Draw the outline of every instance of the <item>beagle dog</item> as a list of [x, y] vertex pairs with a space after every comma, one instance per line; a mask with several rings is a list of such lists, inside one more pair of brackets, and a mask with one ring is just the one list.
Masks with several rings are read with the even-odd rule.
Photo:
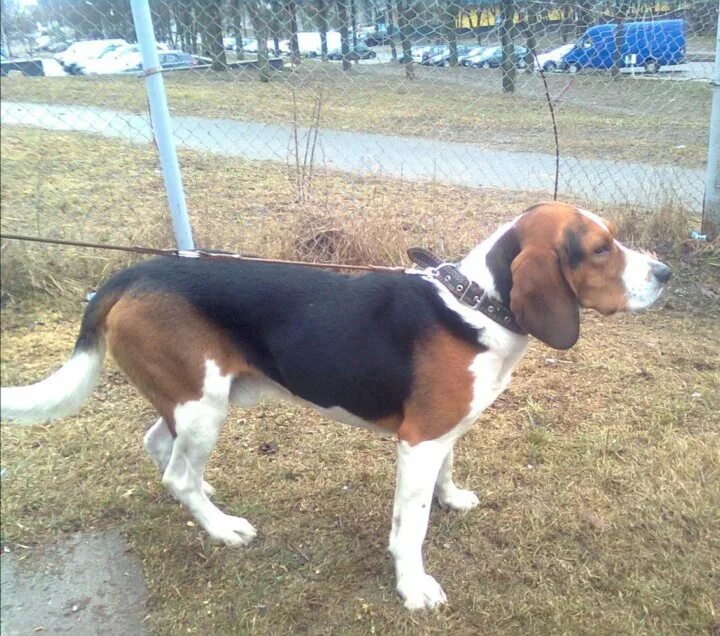
[[[2, 417], [21, 422], [42, 422], [76, 413], [100, 378], [106, 347], [130, 380], [158, 411], [160, 417], [144, 436], [145, 448], [162, 473], [162, 482], [214, 540], [238, 547], [249, 543], [257, 532], [246, 519], [226, 514], [211, 502], [212, 489], [202, 476], [231, 403], [247, 408], [268, 397], [299, 401], [338, 421], [391, 433], [397, 437], [397, 480], [388, 551], [395, 560], [397, 592], [408, 609], [435, 608], [447, 602], [441, 586], [424, 569], [422, 550], [433, 494], [442, 507], [465, 512], [478, 505], [477, 495], [456, 485], [452, 477], [454, 443], [507, 386], [514, 368], [528, 348], [528, 334], [559, 350], [571, 347], [579, 337], [579, 307], [592, 308], [603, 314], [647, 308], [657, 299], [670, 276], [669, 267], [616, 241], [613, 225], [588, 211], [557, 202], [536, 205], [501, 227], [456, 264], [352, 276], [288, 265], [194, 258], [161, 258], [143, 262], [117, 273], [97, 293], [87, 306], [72, 357], [53, 375], [32, 386], [2, 389]], [[469, 303], [437, 273], [444, 271], [479, 290], [508, 323], [494, 318], [492, 309], [479, 312], [479, 295]]]

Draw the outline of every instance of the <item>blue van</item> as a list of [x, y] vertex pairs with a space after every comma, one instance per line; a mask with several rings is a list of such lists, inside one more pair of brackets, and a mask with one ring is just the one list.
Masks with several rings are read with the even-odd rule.
[[[680, 64], [685, 61], [686, 43], [683, 20], [656, 20], [658, 21], [630, 22], [621, 24], [623, 45], [620, 63], [622, 67], [629, 66], [643, 67], [647, 73], [657, 72], [661, 66]], [[615, 32], [619, 25], [614, 24], [604, 24], [589, 27], [571, 51], [565, 55], [561, 68], [571, 73], [584, 68], [599, 69], [609, 69], [613, 67], [613, 60], [616, 51]], [[634, 60], [628, 56], [635, 56]]]

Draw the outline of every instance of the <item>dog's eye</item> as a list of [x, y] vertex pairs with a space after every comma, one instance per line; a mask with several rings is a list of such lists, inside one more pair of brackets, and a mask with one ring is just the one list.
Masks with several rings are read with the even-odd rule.
[[601, 255], [609, 253], [611, 248], [609, 244], [605, 244], [603, 245], [598, 247], [594, 249], [594, 254], [599, 255]]

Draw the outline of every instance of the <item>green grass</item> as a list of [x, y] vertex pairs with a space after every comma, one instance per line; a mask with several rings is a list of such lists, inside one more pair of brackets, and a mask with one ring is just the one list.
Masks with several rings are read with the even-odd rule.
[[[528, 151], [555, 152], [551, 122], [540, 78], [520, 73], [517, 95], [499, 95], [500, 71], [418, 68], [418, 81], [408, 82], [396, 66], [362, 66], [345, 76], [335, 65], [307, 62], [297, 70], [279, 73], [271, 83], [261, 84], [247, 71], [167, 73], [166, 78], [168, 100], [173, 113], [287, 124], [293, 121], [292, 89], [296, 91], [299, 119], [307, 122], [318, 93], [322, 93], [321, 126], [338, 129], [415, 136], [470, 142], [489, 148]], [[639, 161], [654, 164], [675, 164], [688, 167], [701, 166], [706, 156], [710, 101], [709, 86], [695, 82], [655, 81], [626, 78], [614, 83], [607, 75], [579, 76], [551, 75], [548, 79], [552, 97], [561, 97], [557, 112], [561, 151], [564, 156]], [[3, 78], [1, 85], [4, 100], [100, 106], [138, 112], [148, 109], [142, 80], [134, 77], [106, 77], [26, 78]]]
[[[385, 553], [394, 489], [394, 444], [388, 439], [326, 421], [303, 408], [273, 405], [231, 413], [207, 472], [222, 510], [248, 517], [261, 534], [251, 547], [236, 550], [213, 545], [164, 489], [140, 442], [145, 429], [155, 420], [155, 413], [110, 363], [102, 384], [77, 417], [42, 427], [2, 427], [2, 538], [12, 551], [19, 542], [33, 550], [64, 532], [119, 528], [142, 561], [150, 596], [148, 625], [157, 633], [481, 634], [711, 634], [718, 630], [720, 527], [720, 364], [718, 254], [712, 247], [688, 243], [673, 263], [675, 274], [664, 306], [641, 315], [606, 318], [584, 312], [581, 341], [569, 352], [554, 352], [534, 341], [508, 390], [460, 443], [456, 455], [457, 482], [479, 493], [482, 506], [463, 516], [433, 508], [425, 551], [427, 567], [447, 591], [451, 603], [437, 613], [407, 613], [394, 595], [392, 563]], [[185, 153], [181, 157], [193, 220], [201, 244], [286, 255], [299, 247], [294, 239], [332, 228], [354, 235], [357, 257], [396, 263], [405, 244], [424, 244], [452, 257], [464, 252], [499, 223], [532, 202], [523, 193], [500, 193], [381, 179], [360, 180], [330, 173], [318, 174], [310, 200], [300, 205], [285, 166], [249, 163]], [[2, 227], [119, 242], [169, 245], [162, 186], [151, 149], [85, 136], [13, 128], [3, 133]], [[84, 292], [124, 260], [65, 248], [21, 247], [3, 244], [2, 385], [22, 384], [43, 378], [67, 358], [76, 336]], [[267, 442], [278, 446], [275, 455], [261, 452]]]

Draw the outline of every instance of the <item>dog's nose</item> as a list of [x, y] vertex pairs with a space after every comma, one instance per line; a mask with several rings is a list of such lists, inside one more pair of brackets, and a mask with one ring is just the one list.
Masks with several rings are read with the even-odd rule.
[[671, 276], [672, 270], [666, 265], [660, 262], [656, 262], [651, 265], [651, 270], [655, 278], [662, 284], [667, 283]]

